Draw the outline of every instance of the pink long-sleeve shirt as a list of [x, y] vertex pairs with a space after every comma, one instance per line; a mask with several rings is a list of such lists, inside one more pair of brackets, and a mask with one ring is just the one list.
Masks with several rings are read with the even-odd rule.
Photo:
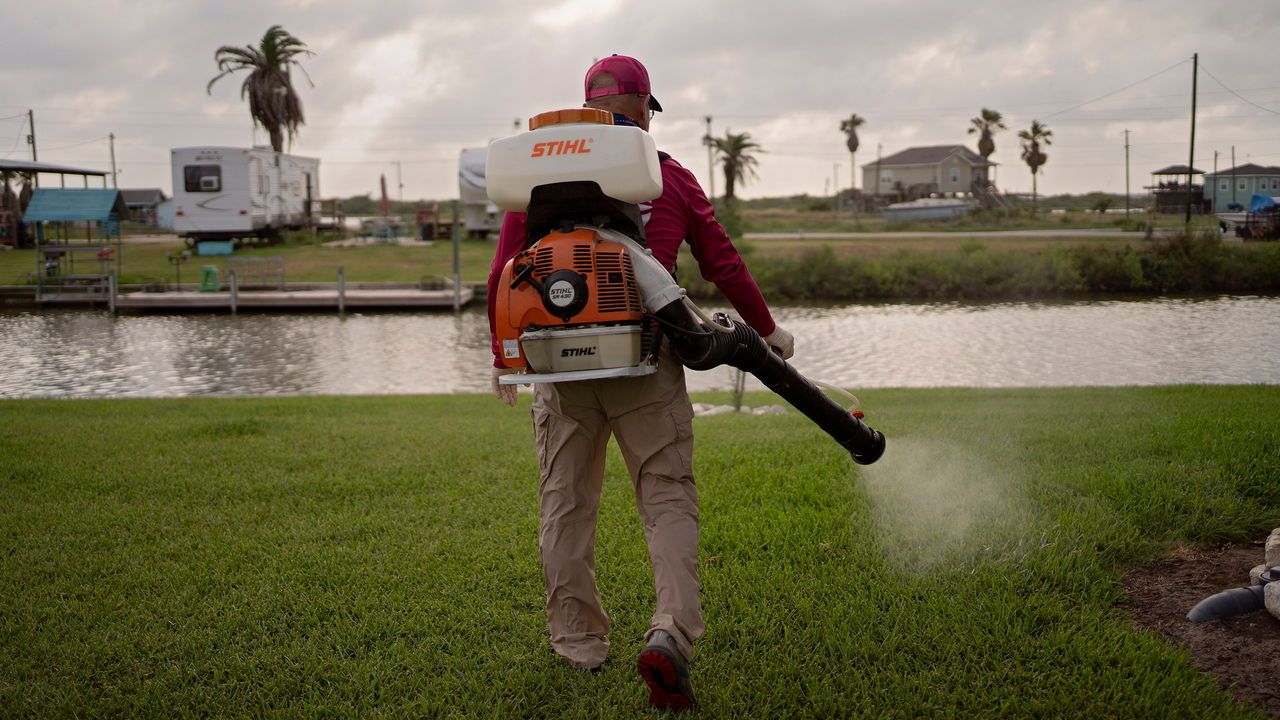
[[[654, 257], [674, 273], [680, 244], [687, 240], [703, 278], [716, 285], [746, 323], [762, 336], [772, 334], [776, 326], [759, 288], [724, 229], [714, 217], [714, 208], [691, 172], [668, 157], [660, 164], [664, 193], [651, 203], [640, 204], [647, 243]], [[488, 312], [495, 367], [504, 367], [494, 331], [494, 305], [501, 273], [507, 262], [525, 248], [526, 221], [524, 213], [507, 212], [504, 218], [488, 281]]]

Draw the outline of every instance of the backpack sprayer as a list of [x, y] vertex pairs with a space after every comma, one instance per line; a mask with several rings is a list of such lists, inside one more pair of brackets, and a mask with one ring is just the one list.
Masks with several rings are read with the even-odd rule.
[[503, 385], [642, 376], [656, 372], [658, 353], [664, 337], [675, 359], [694, 371], [727, 365], [750, 373], [816, 423], [861, 464], [872, 464], [885, 452], [885, 437], [862, 421], [861, 411], [847, 412], [768, 347], [757, 331], [718, 312], [713, 318], [694, 304], [646, 247], [639, 204], [662, 195], [660, 158], [652, 137], [640, 128], [614, 125], [611, 113], [593, 109], [573, 109], [543, 113], [530, 120], [530, 131], [490, 143], [485, 176], [490, 199], [503, 210], [527, 213], [527, 246], [504, 266], [494, 303], [495, 331], [506, 367], [525, 368], [525, 373], [501, 376]]

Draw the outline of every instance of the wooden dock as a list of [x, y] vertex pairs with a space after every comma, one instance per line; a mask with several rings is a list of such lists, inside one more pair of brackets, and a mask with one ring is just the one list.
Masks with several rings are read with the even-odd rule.
[[265, 310], [434, 309], [452, 309], [456, 301], [460, 308], [474, 300], [475, 292], [471, 287], [463, 286], [456, 292], [452, 289], [426, 290], [411, 288], [381, 289], [317, 289], [276, 291], [200, 292], [183, 291], [120, 293], [114, 301], [117, 311], [164, 312]]

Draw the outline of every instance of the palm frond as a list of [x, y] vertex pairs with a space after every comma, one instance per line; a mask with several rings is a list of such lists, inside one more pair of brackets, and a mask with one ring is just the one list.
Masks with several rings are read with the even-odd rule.
[[271, 137], [273, 147], [278, 151], [282, 150], [284, 134], [291, 141], [305, 121], [301, 102], [292, 83], [290, 69], [296, 65], [313, 88], [314, 83], [306, 70], [297, 60], [304, 55], [314, 55], [301, 40], [291, 35], [279, 25], [273, 25], [264, 33], [257, 47], [247, 45], [243, 47], [222, 46], [214, 53], [219, 73], [207, 85], [206, 90], [211, 94], [212, 86], [221, 78], [242, 70], [248, 71], [240, 87], [241, 100], [248, 100], [251, 117], [255, 124], [267, 130]]

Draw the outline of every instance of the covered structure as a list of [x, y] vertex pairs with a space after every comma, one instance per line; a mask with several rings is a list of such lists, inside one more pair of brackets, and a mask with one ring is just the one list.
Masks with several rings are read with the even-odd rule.
[[[22, 219], [24, 224], [35, 229], [37, 301], [83, 300], [87, 294], [95, 296], [108, 293], [113, 268], [118, 276], [121, 259], [118, 225], [128, 212], [120, 192], [113, 189], [36, 188]], [[84, 222], [84, 237], [73, 236], [69, 229]], [[53, 238], [45, 231], [52, 225], [58, 230]], [[95, 239], [95, 225], [99, 229]]]
[[1189, 203], [1193, 214], [1202, 214], [1208, 211], [1207, 203], [1203, 199], [1203, 184], [1197, 184], [1193, 178], [1189, 185], [1186, 178], [1205, 175], [1204, 171], [1183, 165], [1171, 165], [1152, 172], [1152, 184], [1143, 188], [1151, 191], [1155, 204], [1155, 212], [1166, 214], [1178, 214], [1186, 212]]
[[23, 218], [34, 191], [40, 186], [41, 175], [58, 175], [58, 186], [65, 188], [67, 176], [81, 177], [84, 188], [89, 188], [90, 177], [100, 177], [104, 189], [109, 171], [75, 167], [62, 164], [0, 158], [0, 243], [20, 247], [30, 247], [34, 238], [24, 227]]

